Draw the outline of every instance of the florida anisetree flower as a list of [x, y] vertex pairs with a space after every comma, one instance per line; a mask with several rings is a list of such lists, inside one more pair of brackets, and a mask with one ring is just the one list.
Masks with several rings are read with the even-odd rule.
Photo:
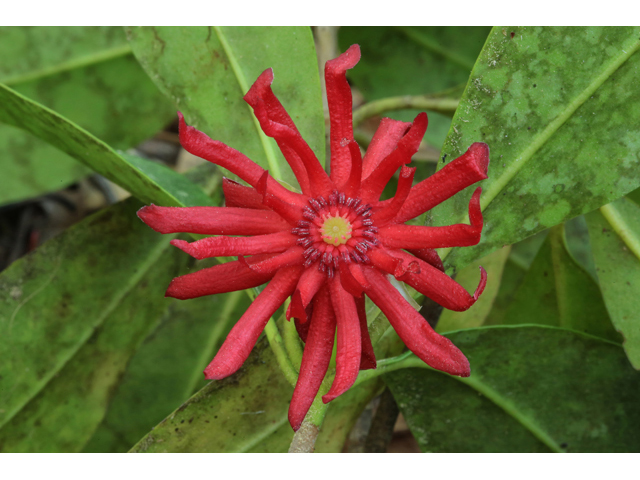
[[[475, 191], [469, 205], [469, 224], [434, 227], [404, 225], [406, 221], [422, 214], [470, 185], [488, 177], [489, 149], [485, 143], [473, 143], [466, 153], [412, 188], [414, 169], [407, 167], [427, 128], [427, 115], [421, 112], [412, 123], [383, 119], [364, 157], [353, 137], [351, 92], [345, 74], [360, 58], [359, 46], [353, 45], [344, 54], [326, 63], [325, 74], [330, 117], [330, 176], [326, 173], [271, 89], [272, 69], [263, 72], [245, 96], [266, 135], [274, 138], [298, 180], [302, 193], [291, 192], [243, 154], [189, 126], [179, 112], [181, 143], [186, 150], [233, 172], [250, 186], [224, 179], [223, 184], [226, 206], [184, 208], [149, 206], [140, 209], [138, 217], [160, 233], [187, 232], [214, 236], [190, 243], [177, 239], [171, 243], [197, 259], [235, 255], [239, 259], [173, 279], [165, 295], [185, 299], [255, 287], [269, 282], [233, 328], [205, 373], [207, 379], [222, 379], [236, 372], [248, 357], [271, 315], [291, 296], [286, 318], [294, 320], [305, 346], [299, 375], [288, 414], [293, 429], [298, 430], [328, 369], [334, 342], [337, 337], [336, 375], [331, 388], [322, 398], [326, 404], [349, 389], [361, 369], [375, 368], [376, 362], [367, 327], [365, 294], [379, 307], [408, 348], [431, 367], [454, 375], [468, 376], [471, 370], [465, 355], [446, 338], [436, 333], [387, 279], [391, 275], [447, 308], [460, 312], [472, 306], [486, 285], [486, 274], [482, 268], [480, 282], [473, 296], [445, 273], [435, 248], [471, 246], [479, 242], [483, 224], [479, 200], [481, 189]], [[379, 201], [385, 185], [400, 168], [398, 187], [393, 199]]]

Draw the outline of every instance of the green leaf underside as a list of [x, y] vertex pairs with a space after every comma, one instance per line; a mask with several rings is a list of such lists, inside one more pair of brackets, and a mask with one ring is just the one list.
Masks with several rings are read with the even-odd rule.
[[325, 155], [324, 120], [317, 62], [311, 33], [308, 27], [131, 27], [126, 30], [134, 53], [151, 78], [174, 102], [185, 115], [187, 122], [210, 136], [240, 151], [264, 168], [269, 169], [272, 175], [292, 185], [298, 184], [274, 141], [263, 134], [250, 108], [242, 98], [255, 80], [264, 70], [271, 67], [274, 72], [273, 91], [287, 110], [304, 138], [323, 164]]
[[[144, 342], [134, 356], [110, 404], [105, 419], [84, 450], [91, 452], [126, 452], [142, 437], [205, 384], [203, 370], [211, 360], [234, 323], [244, 312], [250, 303], [249, 297], [242, 291], [174, 302], [167, 311], [160, 326]], [[202, 268], [198, 263], [191, 271]]]
[[421, 368], [399, 370], [382, 377], [391, 389], [398, 404], [422, 450], [436, 452], [529, 452], [533, 451], [604, 452], [631, 452], [640, 449], [640, 410], [637, 399], [640, 377], [630, 366], [621, 348], [613, 343], [568, 330], [535, 326], [487, 327], [446, 334], [468, 357], [472, 366], [472, 377], [464, 379]]
[[540, 324], [568, 328], [611, 340], [620, 342], [620, 337], [611, 324], [599, 287], [589, 274], [576, 263], [567, 250], [562, 234], [562, 227], [554, 227], [543, 244], [516, 292], [504, 316], [503, 324]]
[[638, 320], [638, 312], [640, 308], [640, 300], [637, 295], [640, 282], [640, 207], [629, 200], [623, 198], [587, 215], [587, 221], [596, 269], [605, 303], [613, 324], [624, 338], [623, 346], [630, 361], [636, 369], [640, 369], [640, 324]]
[[437, 329], [439, 333], [467, 328], [479, 327], [484, 324], [485, 319], [491, 310], [501, 284], [502, 274], [511, 249], [507, 246], [473, 262], [459, 272], [455, 280], [469, 292], [474, 292], [478, 285], [480, 277], [479, 266], [483, 266], [487, 272], [487, 286], [473, 307], [463, 312], [455, 312], [451, 310], [444, 309], [437, 323]]
[[[485, 226], [480, 244], [474, 247], [442, 252], [449, 268], [459, 268], [502, 245], [514, 243], [537, 232], [605, 204], [636, 188], [640, 182], [638, 171], [640, 143], [629, 126], [640, 123], [640, 91], [637, 87], [637, 69], [640, 62], [640, 28], [495, 27], [487, 40], [470, 78], [443, 149], [449, 159], [457, 158], [475, 141], [487, 142], [491, 149], [490, 177], [481, 183], [483, 190], [481, 203], [485, 216]], [[429, 222], [436, 225], [452, 223], [452, 219], [464, 220], [470, 195], [474, 187], [437, 207], [430, 214]]]
[[[44, 437], [51, 436], [60, 428], [60, 449], [71, 450], [81, 448], [83, 443], [75, 435], [88, 437], [93, 431], [76, 429], [82, 422], [93, 423], [94, 429], [102, 418], [110, 392], [138, 343], [169, 302], [161, 297], [166, 285], [185, 256], [167, 256], [170, 236], [161, 236], [144, 225], [134, 214], [140, 205], [135, 198], [95, 214], [11, 265], [0, 276], [2, 301], [0, 305], [0, 357], [8, 360], [0, 364], [0, 383], [3, 393], [0, 405], [0, 442], [5, 450], [27, 450], [31, 444], [35, 451], [53, 451], [54, 438], [30, 440], [26, 428], [31, 424], [36, 431], [45, 430]], [[85, 409], [84, 418], [65, 424], [78, 408]], [[116, 257], [105, 252], [119, 252]]]
[[[95, 171], [123, 187], [144, 202], [170, 206], [186, 206], [179, 198], [190, 198], [187, 191], [182, 194], [174, 195], [171, 190], [188, 188], [192, 189], [196, 206], [205, 199], [199, 188], [185, 181], [180, 174], [174, 172], [167, 168], [163, 169], [149, 162], [141, 160], [131, 162], [103, 142], [72, 122], [49, 109], [27, 98], [5, 86], [0, 85], [0, 121], [23, 129], [33, 134], [88, 166]], [[163, 183], [157, 182], [144, 171], [149, 168], [152, 176]]]
[[[0, 31], [0, 57], [4, 59], [0, 71], [0, 82], [70, 119], [116, 148], [130, 148], [159, 130], [174, 117], [174, 109], [148, 78], [133, 56], [121, 27], [2, 27]], [[0, 203], [18, 200], [63, 187], [87, 174], [88, 170], [80, 165], [67, 155], [29, 134], [8, 125], [0, 125], [0, 164], [4, 173], [0, 180]]]
[[[403, 95], [419, 95], [436, 93], [466, 83], [476, 58], [491, 28], [489, 27], [341, 27], [339, 31], [339, 41], [342, 52], [356, 42], [362, 46], [362, 57], [357, 66], [348, 71], [348, 76], [367, 101]], [[437, 148], [441, 147], [451, 123], [451, 119], [441, 114], [429, 112], [429, 125], [425, 137], [426, 141]], [[404, 121], [412, 121], [418, 112], [413, 110], [401, 112], [390, 112], [384, 115]]]

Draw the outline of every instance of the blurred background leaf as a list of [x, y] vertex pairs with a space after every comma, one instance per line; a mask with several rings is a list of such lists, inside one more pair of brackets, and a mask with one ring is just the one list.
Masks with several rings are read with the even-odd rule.
[[638, 316], [640, 309], [640, 296], [637, 291], [640, 286], [640, 206], [624, 197], [587, 215], [587, 219], [597, 273], [605, 303], [614, 325], [624, 338], [623, 346], [631, 363], [636, 369], [640, 369], [640, 322]]
[[[121, 27], [0, 27], [0, 82], [68, 118], [115, 148], [124, 149], [132, 147], [154, 134], [175, 118], [175, 109], [151, 82], [133, 56]], [[90, 172], [65, 154], [27, 133], [7, 125], [0, 125], [0, 164], [3, 174], [0, 178], [0, 204], [35, 196], [45, 192], [65, 187]]]

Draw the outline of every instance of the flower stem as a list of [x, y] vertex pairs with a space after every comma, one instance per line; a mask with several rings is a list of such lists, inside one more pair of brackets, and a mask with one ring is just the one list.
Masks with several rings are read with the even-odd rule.
[[322, 403], [322, 396], [330, 389], [330, 384], [333, 379], [333, 375], [328, 375], [324, 380], [321, 387], [312, 404], [299, 430], [295, 433], [288, 452], [291, 453], [313, 453], [315, 449], [315, 444], [329, 406], [329, 404]]
[[426, 110], [441, 113], [452, 116], [456, 110], [460, 101], [459, 99], [451, 98], [442, 98], [429, 95], [421, 95], [413, 96], [405, 95], [407, 96], [390, 97], [370, 102], [356, 109], [353, 113], [353, 124], [354, 128], [360, 124], [366, 119], [389, 111], [405, 109], [411, 109]]
[[298, 374], [287, 352], [284, 341], [276, 324], [273, 318], [270, 318], [264, 330], [271, 348], [276, 357], [279, 366], [288, 382], [293, 386], [296, 385]]

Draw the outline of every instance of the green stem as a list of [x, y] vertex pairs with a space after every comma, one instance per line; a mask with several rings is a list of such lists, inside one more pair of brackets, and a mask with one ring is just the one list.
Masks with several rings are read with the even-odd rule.
[[405, 96], [391, 97], [373, 101], [366, 104], [356, 109], [353, 113], [353, 122], [354, 128], [368, 118], [390, 111], [396, 110], [409, 109], [425, 110], [442, 113], [451, 116], [455, 113], [460, 101], [459, 99], [434, 97], [430, 95], [419, 95], [413, 96], [407, 95]]
[[[279, 320], [279, 325], [281, 326], [283, 333], [284, 344], [291, 362], [296, 370], [299, 370], [301, 364], [303, 351], [298, 333], [293, 319], [287, 321], [284, 315]], [[288, 306], [289, 299], [284, 305], [285, 312]]]
[[284, 341], [273, 318], [270, 318], [264, 330], [271, 348], [276, 357], [279, 366], [288, 382], [293, 386], [296, 385], [298, 374], [287, 352]]

